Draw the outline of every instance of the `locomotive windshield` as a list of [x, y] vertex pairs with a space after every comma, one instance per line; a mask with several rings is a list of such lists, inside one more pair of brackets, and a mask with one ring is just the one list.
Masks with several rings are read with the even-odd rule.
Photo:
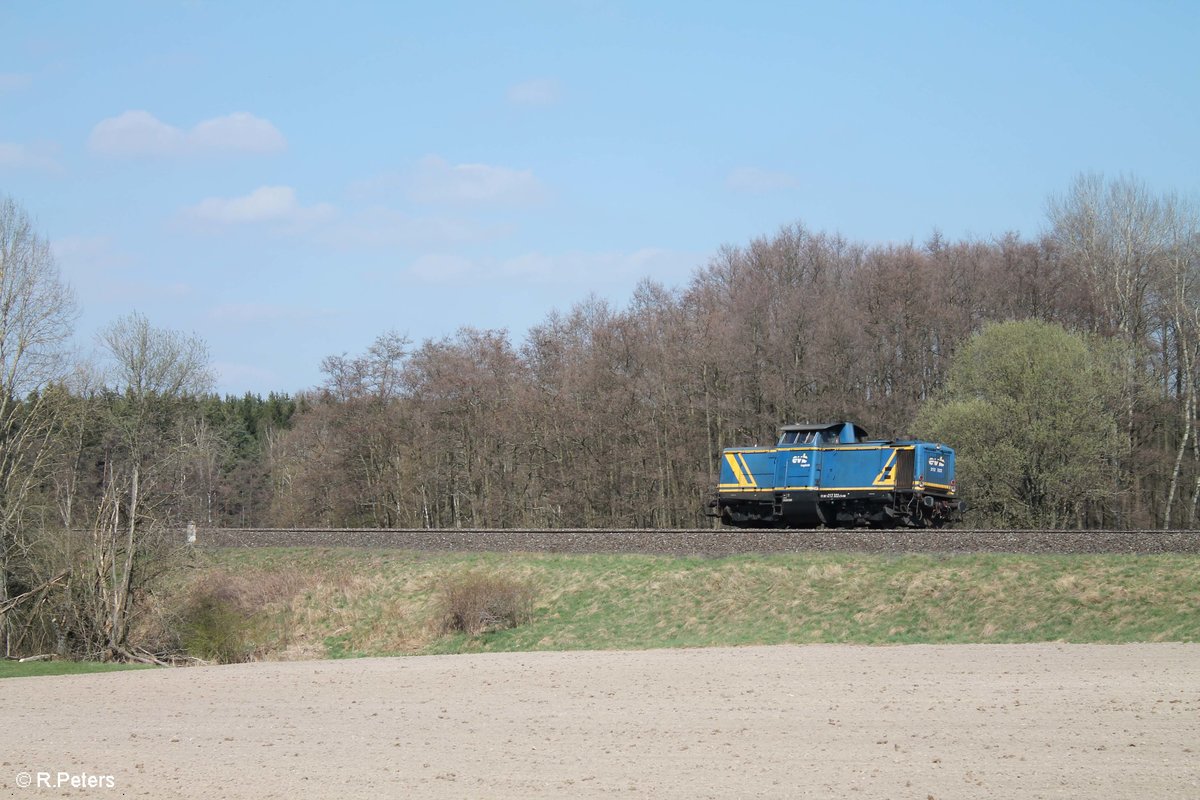
[[854, 444], [867, 441], [867, 432], [855, 424], [847, 422], [843, 423], [788, 425], [780, 429], [779, 446]]

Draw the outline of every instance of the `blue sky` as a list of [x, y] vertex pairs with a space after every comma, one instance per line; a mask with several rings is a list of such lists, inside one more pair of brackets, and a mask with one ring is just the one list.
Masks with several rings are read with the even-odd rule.
[[593, 293], [621, 305], [642, 277], [679, 286], [723, 244], [741, 244], [795, 222], [871, 243], [923, 240], [936, 228], [951, 238], [1041, 232], [1046, 200], [1082, 171], [1135, 175], [1155, 190], [1195, 196], [1200, 188], [1200, 3], [642, 3], [593, 0], [497, 3], [17, 2], [0, 4], [0, 192], [22, 204], [51, 243], [82, 308], [77, 337], [85, 350], [105, 324], [136, 309], [157, 325], [197, 333], [209, 343], [223, 392], [292, 392], [318, 384], [324, 355], [362, 352], [379, 333], [396, 328], [418, 341], [452, 334], [460, 326], [509, 329], [518, 342], [529, 326]]

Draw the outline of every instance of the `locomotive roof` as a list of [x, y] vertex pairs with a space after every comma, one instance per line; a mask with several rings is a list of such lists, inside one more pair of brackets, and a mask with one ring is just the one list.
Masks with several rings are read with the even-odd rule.
[[852, 425], [856, 438], [865, 438], [867, 435], [866, 430], [854, 423], [842, 422], [833, 422], [835, 423], [815, 424], [799, 424], [785, 425], [780, 427], [780, 432], [795, 432], [824, 431], [835, 428], [840, 428], [846, 425]]
[[847, 428], [851, 429], [852, 438], [847, 441], [866, 441], [866, 431], [852, 422], [827, 422], [822, 425], [786, 425], [779, 428], [780, 437], [786, 433], [807, 433], [811, 431], [818, 431], [825, 432], [836, 431], [840, 441]]

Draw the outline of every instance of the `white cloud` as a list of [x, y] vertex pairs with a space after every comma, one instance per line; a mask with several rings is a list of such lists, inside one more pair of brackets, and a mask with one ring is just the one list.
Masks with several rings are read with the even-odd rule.
[[0, 169], [9, 168], [32, 169], [53, 172], [60, 172], [63, 168], [51, 154], [57, 148], [49, 147], [32, 147], [16, 143], [0, 142]]
[[287, 186], [262, 186], [245, 195], [233, 197], [210, 197], [181, 211], [180, 220], [202, 230], [230, 226], [263, 226], [278, 234], [301, 237], [321, 245], [339, 249], [392, 248], [424, 249], [463, 244], [501, 237], [510, 231], [506, 226], [444, 216], [417, 216], [390, 208], [378, 206], [346, 213], [327, 203], [302, 205], [294, 188]]
[[181, 130], [166, 124], [145, 111], [129, 111], [119, 116], [103, 120], [94, 127], [89, 137], [88, 146], [92, 151], [112, 155], [169, 155], [181, 153], [186, 147], [186, 134]]
[[195, 126], [189, 134], [189, 139], [197, 150], [232, 151], [266, 153], [280, 151], [286, 149], [286, 141], [280, 132], [268, 121], [243, 112], [233, 114], [204, 121]]
[[190, 210], [197, 219], [226, 224], [285, 220], [298, 211], [299, 207], [294, 188], [282, 186], [263, 186], [244, 196], [229, 198], [208, 197]]
[[508, 101], [514, 105], [531, 106], [546, 106], [555, 104], [562, 98], [562, 87], [558, 81], [551, 79], [536, 79], [515, 84], [509, 87], [506, 94]]
[[366, 178], [353, 181], [347, 186], [347, 194], [356, 200], [389, 202], [399, 196], [418, 204], [469, 206], [509, 207], [533, 204], [548, 198], [549, 192], [531, 171], [477, 163], [451, 164], [439, 156], [430, 155], [405, 168], [382, 171]]
[[185, 217], [198, 222], [228, 225], [266, 223], [278, 223], [304, 226], [329, 220], [336, 216], [336, 211], [330, 204], [322, 204], [306, 207], [300, 205], [294, 188], [286, 186], [263, 186], [244, 196], [228, 198], [207, 198], [184, 211]]
[[727, 188], [734, 191], [750, 193], [762, 193], [797, 188], [800, 182], [793, 176], [787, 173], [779, 171], [770, 171], [752, 167], [745, 167], [731, 171], [725, 180]]
[[545, 198], [546, 190], [531, 171], [481, 164], [462, 164], [452, 165], [437, 156], [428, 156], [420, 161], [410, 185], [410, 198], [416, 202], [439, 204], [495, 205], [508, 206], [535, 203]]
[[203, 121], [188, 131], [166, 124], [147, 111], [131, 110], [117, 116], [103, 120], [94, 127], [88, 139], [88, 148], [94, 152], [111, 156], [183, 156], [216, 153], [271, 153], [286, 149], [286, 139], [269, 121], [244, 112], [240, 112]]

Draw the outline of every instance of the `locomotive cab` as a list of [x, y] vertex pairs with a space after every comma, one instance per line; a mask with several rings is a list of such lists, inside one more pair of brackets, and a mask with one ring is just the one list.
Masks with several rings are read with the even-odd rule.
[[832, 445], [839, 444], [852, 444], [867, 441], [867, 432], [858, 425], [847, 422], [828, 425], [790, 425], [781, 427], [778, 447], [806, 444]]

